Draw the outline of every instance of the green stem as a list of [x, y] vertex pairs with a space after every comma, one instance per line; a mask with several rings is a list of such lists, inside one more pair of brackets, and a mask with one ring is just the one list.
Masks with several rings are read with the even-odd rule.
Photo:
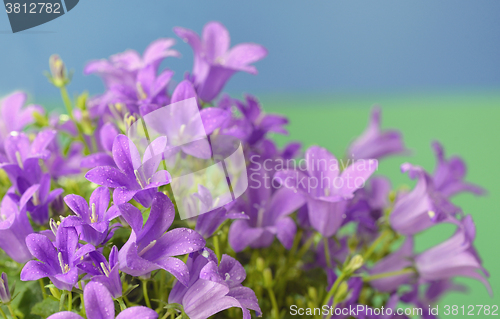
[[328, 243], [328, 239], [327, 237], [323, 237], [324, 245], [324, 252], [328, 268], [332, 268], [330, 257], [329, 247]]
[[0, 313], [4, 319], [8, 319], [5, 313], [1, 307], [0, 305]]
[[384, 240], [384, 238], [390, 234], [390, 231], [388, 230], [384, 231], [383, 231], [376, 240], [372, 243], [363, 256], [363, 260], [367, 261], [371, 256], [380, 243]]
[[[329, 301], [335, 294], [339, 286], [344, 279], [345, 276], [344, 273], [341, 273], [332, 286], [328, 293], [323, 302], [323, 305], [328, 305]], [[332, 307], [335, 308], [335, 301], [332, 301]], [[331, 312], [326, 318], [326, 319], [330, 319], [331, 315]]]
[[[81, 305], [80, 309], [81, 308], [80, 312], [85, 319], [86, 317], [86, 312], [85, 308], [84, 299], [83, 293], [81, 294], [80, 295]], [[80, 281], [79, 284], [80, 290], [82, 290], [83, 292], [82, 281]]]
[[213, 242], [215, 253], [218, 259], [218, 260], [220, 264], [221, 259], [219, 243], [219, 240], [218, 235], [215, 235], [211, 238], [213, 238]]
[[71, 290], [68, 294], [68, 311], [71, 311], [72, 309], [72, 304], [73, 300], [72, 295], [72, 293]]
[[379, 279], [389, 277], [397, 276], [407, 274], [416, 272], [411, 268], [407, 268], [397, 271], [382, 273], [367, 277], [366, 276], [363, 280], [364, 282], [368, 282]]
[[66, 291], [63, 291], [60, 298], [59, 307], [59, 311], [62, 311], [63, 309], [64, 303], [67, 293]]
[[117, 298], [117, 300], [120, 306], [120, 310], [123, 311], [126, 309], [127, 309], [127, 308], [124, 302], [122, 297], [118, 297], [120, 298]]
[[45, 288], [44, 281], [43, 283], [43, 278], [42, 278], [38, 280], [39, 282], [42, 293], [43, 299], [46, 299], [47, 295]]
[[79, 137], [82, 141], [84, 145], [85, 149], [85, 154], [89, 154], [90, 153], [90, 149], [88, 144], [84, 137], [81, 127], [74, 117], [73, 113], [73, 109], [71, 100], [69, 97], [67, 90], [65, 86], [61, 86], [60, 89], [62, 99], [69, 116], [75, 125], [77, 129]]
[[7, 307], [10, 313], [13, 318], [13, 319], [17, 319], [17, 316], [16, 316], [12, 307], [10, 303], [9, 304], [8, 302]]
[[143, 294], [147, 307], [151, 309], [152, 308], [151, 305], [148, 294], [147, 287], [147, 281], [145, 280], [143, 280]]
[[270, 287], [267, 288], [270, 297], [274, 314], [274, 318], [277, 319], [279, 319], [279, 310], [277, 302], [273, 289]]

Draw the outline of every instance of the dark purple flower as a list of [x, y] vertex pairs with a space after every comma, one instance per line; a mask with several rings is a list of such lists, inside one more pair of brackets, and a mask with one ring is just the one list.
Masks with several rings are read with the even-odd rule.
[[351, 143], [347, 154], [349, 158], [356, 159], [380, 159], [392, 155], [401, 154], [407, 151], [404, 145], [400, 131], [393, 130], [381, 131], [380, 124], [380, 119], [381, 111], [379, 107], [375, 107], [372, 111], [370, 121], [368, 126], [361, 136]]
[[186, 265], [180, 260], [174, 257], [199, 250], [205, 246], [205, 241], [201, 235], [191, 229], [183, 228], [177, 228], [167, 232], [175, 217], [175, 210], [174, 206], [168, 197], [162, 193], [156, 193], [153, 201], [148, 219], [144, 225], [141, 212], [129, 203], [119, 205], [122, 216], [132, 228], [132, 232], [130, 238], [120, 250], [118, 255], [120, 267], [120, 270], [133, 276], [144, 276], [157, 269], [163, 269], [169, 272], [177, 278], [183, 284], [187, 285], [189, 278], [189, 273]]
[[81, 262], [81, 258], [90, 252], [95, 250], [94, 246], [89, 244], [79, 247], [77, 231], [73, 228], [67, 227], [59, 227], [57, 230], [56, 240], [53, 244], [46, 236], [39, 234], [31, 234], [27, 236], [26, 241], [29, 250], [33, 256], [40, 261], [31, 260], [25, 265], [21, 272], [21, 281], [31, 281], [46, 277], [49, 277], [53, 284], [59, 289], [70, 291], [74, 287], [78, 280], [78, 272], [77, 265]]
[[266, 171], [263, 169], [256, 172], [249, 172], [250, 177], [255, 183], [247, 189], [247, 201], [240, 200], [234, 209], [237, 212], [243, 212], [250, 217], [248, 220], [241, 219], [233, 222], [229, 231], [229, 242], [232, 248], [237, 252], [241, 251], [247, 247], [258, 248], [267, 247], [271, 245], [276, 236], [284, 246], [288, 249], [292, 247], [297, 228], [295, 223], [292, 218], [288, 216], [302, 206], [305, 202], [304, 196], [290, 188], [281, 188], [274, 192], [269, 185], [265, 185], [265, 179], [270, 180]]
[[157, 171], [162, 158], [163, 151], [167, 142], [165, 137], [160, 137], [150, 144], [143, 157], [142, 164], [139, 152], [134, 144], [129, 138], [124, 135], [118, 135], [115, 139], [113, 145], [113, 156], [115, 163], [118, 168], [107, 166], [103, 166], [97, 167], [89, 171], [85, 176], [88, 180], [100, 185], [115, 189], [113, 196], [114, 203], [118, 205], [127, 202], [133, 198], [144, 207], [149, 207], [157, 188], [170, 182], [170, 176], [168, 172], [164, 170]]
[[37, 105], [29, 105], [23, 109], [25, 103], [27, 98], [26, 94], [23, 92], [15, 92], [3, 98], [0, 102], [0, 151], [4, 152], [4, 139], [12, 132], [21, 132], [26, 126], [34, 121], [33, 113], [36, 112], [43, 114], [44, 112], [43, 108]]
[[250, 288], [244, 287], [241, 283], [246, 279], [246, 273], [242, 265], [235, 259], [227, 255], [223, 255], [219, 266], [217, 258], [213, 252], [207, 248], [202, 251], [190, 254], [187, 263], [189, 270], [190, 278], [187, 285], [181, 285], [180, 282], [176, 283], [169, 295], [169, 303], [178, 303], [182, 305], [186, 314], [192, 319], [205, 319], [219, 312], [232, 307], [238, 307], [242, 309], [244, 319], [250, 319], [251, 315], [249, 309], [254, 310], [259, 317], [262, 314], [255, 294]]
[[[196, 231], [205, 238], [208, 238], [212, 236], [226, 220], [231, 219], [249, 219], [249, 216], [241, 212], [237, 212], [232, 210], [234, 203], [234, 201], [224, 206], [197, 216], [199, 217], [196, 220], [196, 226], [195, 231]], [[202, 189], [204, 188], [201, 184], [198, 189]]]
[[108, 236], [109, 221], [119, 216], [120, 212], [116, 206], [113, 206], [108, 210], [110, 198], [109, 188], [105, 187], [98, 187], [92, 194], [89, 201], [90, 207], [86, 200], [80, 196], [72, 194], [65, 196], [64, 200], [67, 205], [76, 215], [67, 217], [62, 221], [61, 226], [66, 227], [75, 227], [80, 235], [80, 239], [85, 241], [95, 246], [103, 244]]
[[392, 212], [389, 218], [391, 227], [400, 233], [407, 235], [412, 235], [422, 231], [432, 226], [438, 222], [455, 222], [454, 216], [461, 210], [451, 203], [448, 199], [435, 189], [432, 178], [420, 167], [406, 163], [401, 166], [402, 172], [408, 172], [410, 178], [414, 179], [418, 179], [415, 187], [411, 192], [401, 195], [396, 201]]
[[[124, 310], [115, 317], [115, 308], [112, 296], [105, 286], [97, 282], [89, 282], [84, 289], [85, 311], [87, 318], [98, 319], [135, 319], [139, 318], [144, 319], [158, 319], [158, 314], [153, 310], [143, 306], [135, 306]], [[52, 315], [47, 319], [82, 319], [84, 318], [74, 312], [64, 311]]]
[[481, 281], [486, 287], [491, 295], [491, 289], [490, 285], [485, 277], [489, 276], [488, 272], [485, 270], [479, 257], [473, 245], [476, 233], [475, 226], [470, 215], [465, 216], [457, 230], [453, 236], [442, 243], [423, 252], [415, 257], [415, 265], [421, 279], [429, 281], [435, 280], [446, 279], [458, 276], [470, 277]]
[[437, 164], [433, 176], [433, 180], [436, 190], [446, 197], [450, 197], [461, 192], [470, 192], [477, 195], [482, 195], [487, 192], [482, 187], [463, 181], [467, 170], [464, 161], [457, 155], [445, 160], [443, 146], [439, 142], [435, 142], [432, 144], [437, 160]]
[[104, 285], [114, 298], [122, 297], [122, 285], [119, 271], [118, 256], [118, 250], [116, 246], [113, 246], [109, 256], [109, 263], [100, 251], [94, 251], [89, 253], [89, 258], [88, 258], [77, 266], [89, 275], [88, 276], [93, 281], [98, 282]]
[[[414, 255], [414, 246], [412, 237], [408, 237], [401, 247], [397, 251], [390, 254], [376, 263], [370, 271], [370, 275], [374, 275], [382, 273], [399, 271], [412, 266], [413, 264], [412, 260]], [[371, 281], [370, 284], [378, 290], [385, 292], [393, 292], [400, 286], [404, 284], [409, 283], [412, 278], [416, 278], [415, 274], [409, 273], [378, 279]]]
[[3, 271], [0, 278], [0, 301], [3, 303], [10, 303], [11, 299], [11, 295], [8, 284], [8, 280], [7, 276]]
[[267, 50], [260, 45], [249, 43], [240, 44], [229, 50], [230, 44], [229, 32], [220, 22], [210, 22], [205, 25], [201, 39], [196, 33], [190, 30], [178, 27], [174, 28], [175, 33], [192, 47], [194, 54], [194, 64], [192, 74], [194, 77], [194, 83], [199, 96], [203, 101], [208, 102], [212, 101], [220, 92], [223, 88], [225, 84], [234, 73], [240, 71], [256, 74], [257, 72], [256, 68], [250, 64], [264, 58], [267, 54]]
[[0, 248], [15, 261], [20, 263], [24, 263], [32, 258], [25, 241], [26, 237], [33, 232], [33, 230], [26, 213], [25, 209], [20, 209], [11, 197], [8, 194], [3, 197], [0, 208]]
[[360, 160], [354, 161], [340, 173], [339, 163], [335, 157], [325, 149], [317, 146], [312, 146], [307, 150], [305, 160], [307, 168], [307, 174], [300, 170], [285, 170], [277, 172], [275, 177], [283, 186], [297, 190], [306, 195], [309, 215], [309, 220], [312, 226], [325, 237], [329, 237], [336, 233], [346, 217], [347, 199], [354, 197], [353, 193], [358, 189], [364, 187], [366, 181], [378, 167], [378, 160]]

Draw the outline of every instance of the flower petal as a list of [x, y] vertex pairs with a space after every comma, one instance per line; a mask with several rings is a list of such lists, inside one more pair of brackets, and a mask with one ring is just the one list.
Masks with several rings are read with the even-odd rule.
[[114, 319], [114, 304], [111, 295], [107, 289], [102, 284], [94, 282], [89, 282], [86, 286], [84, 290], [85, 309], [88, 318], [97, 319]]

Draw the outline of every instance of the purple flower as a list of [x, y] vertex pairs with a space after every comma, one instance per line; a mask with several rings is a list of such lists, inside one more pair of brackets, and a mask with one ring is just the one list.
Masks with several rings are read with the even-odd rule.
[[475, 226], [470, 215], [466, 215], [461, 222], [461, 224], [453, 236], [442, 243], [423, 252], [415, 257], [415, 265], [421, 279], [430, 281], [435, 280], [446, 279], [458, 276], [470, 277], [481, 281], [486, 287], [491, 295], [491, 288], [486, 278], [484, 278], [489, 276], [488, 272], [483, 268], [482, 263], [473, 245], [476, 233]]
[[11, 296], [8, 284], [8, 280], [7, 276], [3, 271], [0, 278], [0, 301], [3, 303], [9, 303], [11, 300]]
[[311, 146], [306, 153], [306, 157], [307, 175], [303, 172], [299, 170], [285, 170], [277, 172], [275, 177], [283, 185], [288, 188], [296, 189], [306, 195], [309, 215], [309, 220], [312, 226], [325, 237], [329, 237], [336, 233], [346, 217], [345, 213], [348, 202], [345, 200], [352, 198], [355, 191], [364, 186], [366, 181], [378, 167], [378, 162], [375, 160], [356, 160], [339, 174], [339, 164], [336, 158], [325, 149], [317, 146]]
[[407, 172], [412, 179], [418, 178], [415, 188], [409, 193], [401, 195], [396, 201], [392, 212], [389, 218], [392, 228], [404, 235], [411, 235], [422, 231], [432, 226], [438, 222], [455, 222], [455, 218], [451, 217], [455, 215], [461, 210], [449, 202], [447, 198], [437, 191], [435, 189], [432, 178], [420, 167], [406, 163], [401, 166], [402, 172]]
[[461, 192], [470, 192], [481, 196], [487, 192], [479, 186], [466, 182], [463, 180], [466, 174], [466, 166], [463, 160], [457, 156], [452, 157], [447, 160], [444, 156], [444, 151], [442, 146], [439, 142], [435, 142], [432, 144], [437, 160], [437, 164], [433, 176], [433, 180], [436, 190], [446, 197], [450, 197]]
[[65, 196], [64, 200], [67, 205], [76, 215], [64, 218], [61, 225], [63, 227], [75, 227], [80, 235], [80, 239], [85, 241], [95, 246], [103, 244], [108, 236], [109, 221], [119, 216], [120, 213], [116, 206], [113, 206], [108, 210], [110, 198], [110, 194], [107, 187], [98, 187], [92, 194], [88, 205], [85, 199], [80, 196], [72, 194]]
[[264, 58], [267, 54], [267, 50], [260, 45], [249, 43], [240, 44], [229, 50], [230, 44], [229, 32], [221, 23], [215, 22], [210, 22], [205, 25], [201, 39], [196, 33], [190, 30], [178, 27], [174, 28], [175, 33], [192, 47], [194, 54], [194, 63], [192, 75], [194, 76], [194, 83], [200, 98], [204, 101], [209, 102], [216, 98], [226, 83], [233, 74], [238, 71], [244, 71], [249, 73], [256, 74], [257, 72], [256, 68], [250, 64]]
[[94, 246], [89, 244], [79, 247], [77, 231], [73, 228], [67, 227], [59, 227], [57, 230], [56, 241], [54, 245], [46, 236], [39, 234], [31, 234], [27, 236], [26, 241], [29, 250], [33, 256], [40, 261], [31, 260], [24, 266], [21, 272], [21, 281], [31, 281], [46, 277], [49, 277], [53, 284], [59, 289], [70, 291], [74, 287], [78, 280], [78, 272], [77, 265], [81, 262], [81, 258], [90, 252], [95, 250]]
[[219, 266], [217, 258], [213, 252], [207, 248], [202, 251], [190, 254], [187, 262], [189, 269], [190, 277], [188, 285], [181, 285], [179, 282], [175, 284], [169, 295], [169, 303], [178, 303], [182, 305], [186, 314], [192, 319], [205, 319], [219, 312], [232, 307], [238, 307], [242, 309], [244, 319], [250, 319], [251, 317], [249, 309], [254, 310], [259, 317], [261, 313], [255, 293], [249, 288], [245, 287], [240, 284], [246, 279], [246, 274], [242, 265], [235, 259], [227, 255], [223, 255]]
[[166, 144], [166, 137], [161, 137], [152, 142], [147, 148], [142, 161], [138, 150], [131, 140], [124, 135], [118, 135], [114, 141], [112, 150], [115, 163], [118, 168], [107, 166], [103, 166], [97, 167], [89, 171], [85, 176], [88, 180], [97, 184], [111, 188], [115, 188], [113, 196], [114, 203], [118, 205], [127, 202], [133, 198], [144, 207], [149, 207], [157, 188], [170, 182], [170, 176], [168, 172], [164, 170], [157, 171], [162, 158], [162, 154]]
[[[374, 275], [382, 273], [399, 271], [405, 268], [410, 267], [413, 265], [412, 261], [414, 254], [413, 250], [414, 246], [412, 237], [408, 237], [403, 244], [397, 251], [390, 254], [376, 263], [370, 271], [370, 275]], [[400, 286], [404, 284], [409, 283], [411, 279], [415, 277], [415, 274], [409, 273], [374, 280], [370, 282], [373, 287], [382, 292], [391, 292], [396, 290]]]
[[250, 174], [252, 181], [256, 181], [259, 185], [251, 185], [247, 191], [248, 200], [244, 202], [240, 200], [234, 210], [238, 212], [244, 212], [251, 218], [247, 220], [237, 220], [232, 223], [229, 232], [229, 242], [232, 248], [237, 252], [241, 251], [247, 247], [258, 248], [267, 247], [271, 245], [275, 236], [279, 239], [282, 244], [288, 249], [292, 247], [297, 228], [295, 223], [292, 218], [288, 216], [302, 206], [305, 202], [304, 196], [288, 188], [281, 188], [273, 193], [271, 187], [263, 183], [269, 177], [263, 169]]
[[89, 258], [77, 266], [89, 275], [92, 281], [98, 282], [104, 285], [114, 298], [122, 297], [122, 285], [119, 271], [118, 256], [118, 250], [116, 246], [113, 246], [109, 256], [109, 263], [100, 251], [94, 251], [89, 253]]
[[395, 130], [381, 131], [380, 124], [380, 119], [381, 111], [379, 107], [375, 107], [372, 111], [370, 121], [368, 126], [361, 136], [351, 143], [347, 153], [348, 157], [355, 159], [380, 159], [392, 155], [403, 153], [407, 151], [404, 145], [401, 134], [400, 132]]
[[43, 108], [37, 105], [29, 105], [23, 109], [22, 109], [27, 97], [25, 93], [21, 92], [15, 92], [2, 99], [0, 102], [0, 151], [4, 151], [4, 139], [12, 132], [18, 132], [23, 130], [27, 125], [32, 123], [34, 119], [32, 114], [35, 112], [42, 114], [44, 113]]
[[[205, 238], [208, 238], [212, 236], [226, 220], [231, 219], [248, 219], [250, 217], [242, 212], [237, 212], [232, 210], [234, 203], [234, 201], [224, 206], [207, 212], [198, 216], [196, 220], [196, 226], [195, 231], [196, 231]], [[199, 185], [199, 189], [202, 189], [203, 185]]]
[[178, 52], [169, 48], [174, 45], [175, 40], [171, 39], [159, 39], [151, 44], [145, 51], [142, 59], [137, 52], [130, 50], [123, 53], [111, 56], [110, 60], [101, 60], [90, 62], [84, 70], [85, 74], [97, 73], [103, 80], [108, 90], [104, 95], [97, 97], [90, 101], [90, 110], [92, 117], [97, 117], [109, 113], [108, 105], [115, 105], [126, 106], [131, 113], [140, 113], [143, 115], [149, 113], [152, 104], [154, 108], [168, 104], [168, 97], [166, 94], [166, 87], [173, 74], [171, 70], [166, 70], [157, 76], [158, 68], [163, 59], [169, 56], [179, 56]]
[[32, 258], [25, 241], [27, 235], [34, 233], [24, 208], [20, 210], [18, 206], [8, 194], [3, 197], [0, 208], [0, 248], [15, 261], [20, 263], [24, 263]]
[[[115, 319], [115, 309], [113, 300], [111, 294], [103, 284], [96, 282], [90, 282], [85, 286], [84, 291], [85, 311], [87, 318], [98, 319]], [[116, 317], [116, 319], [135, 319], [139, 318], [144, 319], [154, 319], [158, 318], [158, 314], [153, 310], [143, 306], [136, 306], [134, 307], [128, 308], [121, 312]], [[82, 319], [84, 318], [74, 312], [64, 311], [52, 315], [47, 319]]]
[[133, 276], [144, 276], [157, 269], [163, 269], [169, 272], [185, 285], [187, 285], [189, 278], [189, 273], [186, 265], [181, 260], [172, 257], [185, 254], [199, 250], [205, 246], [205, 241], [201, 235], [191, 229], [183, 228], [174, 229], [167, 232], [175, 217], [175, 210], [174, 206], [168, 197], [162, 193], [157, 193], [153, 200], [150, 214], [144, 226], [141, 212], [129, 203], [119, 205], [122, 216], [132, 228], [132, 232], [130, 238], [120, 250], [118, 255], [120, 267], [120, 270]]

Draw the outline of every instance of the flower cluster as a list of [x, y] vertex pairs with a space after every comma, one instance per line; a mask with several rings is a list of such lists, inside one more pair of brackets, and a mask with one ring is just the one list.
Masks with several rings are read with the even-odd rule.
[[[268, 55], [265, 47], [247, 42], [230, 48], [230, 35], [221, 23], [209, 22], [200, 36], [191, 30], [175, 27], [174, 32], [194, 49], [194, 67], [176, 87], [172, 86], [173, 71], [159, 68], [166, 57], [178, 57], [174, 39], [161, 39], [152, 43], [142, 55], [131, 50], [89, 63], [83, 72], [100, 76], [107, 88], [103, 94], [92, 97], [82, 94], [73, 101], [66, 90], [70, 82], [64, 62], [57, 56], [51, 56], [49, 80], [60, 90], [67, 114], [50, 113], [37, 105], [24, 106], [27, 95], [18, 91], [0, 101], [0, 261], [0, 314], [7, 319], [6, 308], [13, 319], [30, 315], [53, 319], [96, 318], [227, 318], [285, 318], [291, 306], [332, 310], [313, 313], [319, 318], [347, 318], [335, 309], [362, 305], [365, 312], [360, 318], [404, 318], [399, 315], [373, 315], [375, 308], [394, 309], [398, 303], [423, 308], [422, 318], [434, 318], [427, 305], [436, 303], [445, 292], [464, 288], [452, 283], [457, 275], [478, 279], [491, 291], [479, 254], [474, 247], [475, 229], [473, 219], [452, 202], [452, 197], [461, 191], [481, 195], [486, 192], [480, 187], [465, 181], [466, 165], [460, 157], [447, 158], [440, 143], [432, 144], [438, 162], [433, 174], [414, 164], [403, 163], [400, 170], [416, 181], [414, 189], [393, 189], [388, 179], [376, 174], [380, 159], [408, 151], [399, 131], [381, 129], [381, 109], [373, 109], [368, 127], [349, 147], [341, 161], [320, 145], [303, 150], [300, 143], [291, 143], [280, 149], [271, 138], [271, 133], [286, 134], [287, 117], [265, 113], [256, 97], [246, 96], [242, 101], [221, 93], [227, 81], [238, 71], [257, 74], [254, 63]], [[457, 229], [453, 237], [419, 254], [414, 249], [414, 235], [441, 223], [448, 223]], [[182, 206], [190, 213], [186, 219], [180, 212]], [[20, 278], [16, 291], [9, 284]]]

